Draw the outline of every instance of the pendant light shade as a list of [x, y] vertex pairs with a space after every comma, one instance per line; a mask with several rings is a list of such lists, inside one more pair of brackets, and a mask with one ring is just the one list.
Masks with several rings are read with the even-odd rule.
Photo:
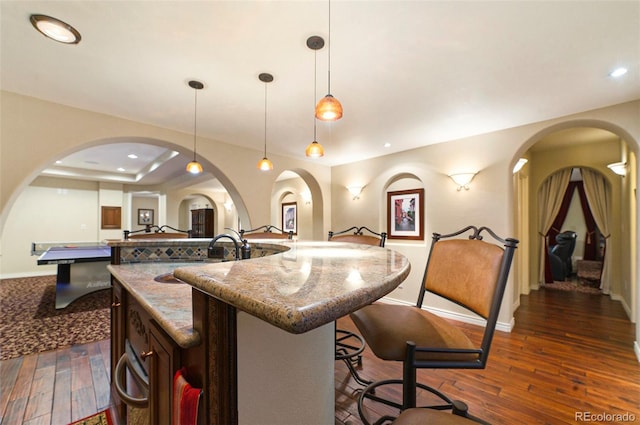
[[[324, 41], [321, 37], [317, 36], [310, 36], [307, 41], [307, 46], [314, 51], [314, 104], [316, 97], [317, 75], [317, 50], [321, 49], [324, 45]], [[316, 126], [317, 108], [316, 110], [316, 114], [314, 117], [314, 135], [313, 142], [308, 145], [305, 151], [306, 157], [317, 158], [324, 156], [324, 150], [322, 146], [317, 141], [316, 132], [317, 124]]]
[[316, 106], [315, 110], [315, 114], [316, 118], [325, 121], [335, 121], [339, 119], [343, 116], [343, 109], [341, 104], [335, 97], [328, 93], [324, 98], [320, 100]]
[[263, 159], [258, 162], [257, 168], [263, 171], [270, 171], [273, 169], [273, 165], [271, 161], [267, 158], [267, 83], [273, 82], [273, 75], [266, 73], [261, 73], [258, 77], [260, 81], [265, 82], [264, 109], [264, 155]]
[[192, 174], [199, 174], [203, 172], [203, 168], [201, 164], [196, 160], [196, 150], [197, 128], [197, 92], [205, 87], [201, 81], [192, 80], [187, 84], [194, 89], [194, 145], [193, 149], [194, 153], [193, 161], [189, 162], [186, 167], [186, 171]]
[[307, 157], [316, 158], [322, 157], [324, 154], [324, 150], [322, 146], [318, 142], [314, 140], [313, 142], [308, 145], [305, 151], [305, 153]]
[[331, 2], [329, 0], [328, 15], [328, 39], [327, 43], [328, 51], [328, 94], [318, 102], [315, 108], [315, 117], [322, 121], [335, 121], [343, 117], [343, 109], [341, 104], [331, 93], [331, 45], [330, 47], [331, 39]]

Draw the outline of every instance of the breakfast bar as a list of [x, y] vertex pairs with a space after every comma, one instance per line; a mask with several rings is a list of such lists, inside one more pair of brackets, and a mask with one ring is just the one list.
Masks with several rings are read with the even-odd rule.
[[[407, 258], [392, 250], [373, 246], [334, 242], [268, 241], [251, 241], [254, 253], [272, 250], [273, 254], [241, 261], [132, 263], [108, 266], [113, 277], [131, 299], [150, 317], [149, 321], [178, 346], [179, 360], [171, 362], [171, 374], [179, 367], [188, 372], [194, 386], [202, 388], [201, 418], [206, 424], [253, 424], [257, 423], [300, 424], [325, 424], [334, 422], [334, 338], [335, 320], [383, 297], [405, 280], [411, 268]], [[122, 248], [140, 241], [110, 242]], [[150, 382], [160, 382], [149, 377]]]

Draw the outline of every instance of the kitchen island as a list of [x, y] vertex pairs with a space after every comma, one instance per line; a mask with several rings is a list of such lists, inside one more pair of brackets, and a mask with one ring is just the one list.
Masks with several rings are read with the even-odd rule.
[[[156, 328], [176, 345], [173, 358], [168, 364], [172, 372], [183, 366], [187, 370], [193, 385], [203, 388], [202, 419], [209, 424], [254, 424], [258, 423], [325, 424], [334, 422], [334, 321], [384, 296], [397, 287], [408, 275], [411, 266], [405, 256], [388, 249], [356, 244], [328, 242], [272, 241], [251, 241], [252, 247], [276, 245], [275, 254], [247, 260], [214, 263], [190, 262], [109, 265], [113, 278], [130, 299], [140, 306]], [[123, 247], [133, 241], [111, 242]]]

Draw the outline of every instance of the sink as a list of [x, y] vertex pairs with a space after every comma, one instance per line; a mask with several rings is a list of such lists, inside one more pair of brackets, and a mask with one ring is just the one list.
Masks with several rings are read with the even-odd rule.
[[154, 281], [161, 283], [184, 283], [184, 282], [176, 278], [173, 274], [173, 272], [169, 273], [160, 274], [154, 278]]

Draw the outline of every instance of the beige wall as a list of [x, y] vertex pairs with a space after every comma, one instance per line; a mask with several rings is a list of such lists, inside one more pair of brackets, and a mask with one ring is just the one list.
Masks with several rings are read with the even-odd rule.
[[[0, 177], [0, 226], [4, 226], [11, 205], [23, 189], [45, 168], [55, 160], [80, 149], [99, 144], [118, 142], [123, 137], [138, 137], [149, 142], [184, 152], [189, 152], [193, 137], [187, 134], [60, 105], [3, 91], [0, 98], [2, 115], [0, 134], [1, 138]], [[315, 199], [322, 200], [314, 204], [314, 224], [327, 229], [331, 206], [330, 191], [330, 168], [322, 165], [322, 161], [305, 161], [273, 155], [274, 171], [266, 175], [255, 167], [255, 158], [261, 156], [260, 152], [246, 149], [213, 140], [205, 140], [199, 152], [207, 169], [212, 171], [228, 191], [243, 221], [249, 224], [267, 222], [270, 218], [269, 210], [271, 191], [276, 177], [284, 170], [300, 170], [315, 184], [311, 189]]]
[[[274, 191], [276, 178], [283, 170], [292, 170], [299, 174], [312, 193], [311, 213], [312, 239], [324, 240], [328, 230], [345, 228], [357, 223], [379, 229], [386, 227], [386, 192], [407, 183], [425, 188], [425, 242], [389, 240], [387, 246], [406, 254], [412, 262], [412, 272], [402, 288], [392, 294], [398, 302], [414, 302], [425, 263], [429, 236], [433, 232], [446, 232], [456, 230], [468, 224], [488, 225], [501, 235], [519, 237], [527, 246], [536, 234], [516, 234], [514, 182], [511, 170], [516, 160], [547, 133], [570, 126], [597, 126], [616, 132], [628, 143], [631, 151], [637, 154], [640, 137], [640, 100], [606, 108], [412, 150], [331, 168], [323, 166], [321, 161], [304, 161], [275, 156], [271, 157], [275, 167], [273, 173], [263, 174], [255, 168], [255, 159], [261, 153], [212, 140], [203, 143], [200, 153], [205, 159], [205, 165], [214, 171], [232, 199], [240, 219], [246, 227], [270, 223], [274, 218]], [[169, 130], [75, 109], [9, 93], [2, 92], [2, 113], [0, 173], [0, 203], [3, 225], [18, 196], [46, 165], [75, 150], [123, 137], [139, 137], [152, 139], [154, 143], [186, 151], [192, 143], [189, 135]], [[520, 291], [520, 281], [514, 288], [512, 275], [499, 320], [503, 327], [510, 327]], [[464, 171], [478, 171], [469, 191], [459, 191], [446, 175]], [[353, 200], [345, 187], [352, 184], [366, 185], [359, 199]], [[168, 211], [166, 217], [177, 220], [179, 203], [167, 201], [167, 206], [174, 205], [175, 211]], [[455, 311], [439, 301], [429, 299], [433, 307]], [[633, 286], [638, 287], [637, 278], [633, 277]], [[637, 225], [638, 217], [628, 218]], [[8, 250], [3, 238], [3, 251]]]

